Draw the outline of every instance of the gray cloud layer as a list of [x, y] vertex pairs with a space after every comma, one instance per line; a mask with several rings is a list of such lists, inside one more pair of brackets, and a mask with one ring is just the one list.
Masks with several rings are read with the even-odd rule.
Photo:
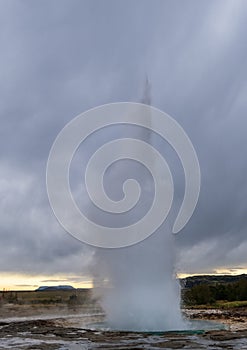
[[64, 232], [57, 223], [48, 204], [45, 185], [45, 169], [49, 150], [56, 135], [65, 124], [75, 116], [91, 107], [110, 102], [139, 100], [146, 72], [152, 83], [152, 104], [173, 116], [182, 125], [190, 137], [197, 151], [202, 170], [202, 186], [200, 199], [194, 215], [182, 234], [177, 237], [179, 268], [188, 271], [210, 270], [222, 266], [247, 266], [246, 216], [247, 210], [246, 162], [245, 151], [247, 147], [246, 131], [247, 57], [246, 33], [247, 29], [247, 4], [245, 0], [169, 1], [119, 1], [109, 0], [101, 1], [53, 0], [33, 1], [1, 0], [0, 5], [0, 112], [1, 118], [0, 141], [1, 148], [0, 161], [0, 267], [2, 271], [11, 271], [35, 273], [81, 273], [91, 260], [92, 249], [79, 243]]

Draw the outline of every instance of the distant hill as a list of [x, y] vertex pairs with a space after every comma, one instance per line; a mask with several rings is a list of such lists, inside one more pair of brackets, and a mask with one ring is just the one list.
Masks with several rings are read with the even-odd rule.
[[55, 290], [53, 291], [59, 290], [59, 291], [63, 290], [66, 291], [71, 290], [75, 290], [75, 288], [69, 285], [60, 285], [56, 286], [41, 286], [37, 289], [35, 290], [38, 291], [51, 291]]
[[217, 303], [236, 302], [235, 305], [246, 305], [242, 303], [247, 301], [247, 277], [246, 273], [241, 275], [215, 275], [193, 276], [186, 278], [181, 280], [182, 291], [181, 292], [184, 305], [190, 306], [201, 305], [216, 305]]
[[209, 285], [231, 283], [237, 282], [243, 279], [247, 280], [247, 276], [246, 274], [242, 274], [240, 275], [203, 275], [193, 276], [181, 279], [180, 280], [182, 288], [191, 288], [198, 285]]

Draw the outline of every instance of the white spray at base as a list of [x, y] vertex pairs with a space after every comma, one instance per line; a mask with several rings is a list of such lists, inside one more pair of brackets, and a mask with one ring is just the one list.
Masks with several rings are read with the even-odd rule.
[[98, 265], [97, 272], [108, 281], [109, 285], [104, 288], [99, 288], [100, 296], [100, 302], [106, 314], [107, 323], [110, 328], [123, 330], [160, 331], [186, 329], [181, 315], [180, 306], [180, 287], [173, 274], [173, 237], [159, 233], [135, 246], [121, 249], [97, 252], [96, 256]]
[[[167, 220], [156, 232], [142, 242], [129, 247], [114, 249], [105, 249], [95, 248], [93, 271], [96, 295], [99, 299], [102, 307], [106, 314], [106, 322], [110, 328], [122, 330], [157, 331], [179, 330], [186, 328], [181, 314], [180, 303], [180, 287], [174, 273], [174, 261], [175, 257], [174, 244], [174, 237], [171, 226]], [[146, 194], [143, 201], [135, 211], [129, 213], [129, 218], [138, 220], [140, 212], [145, 212], [150, 204], [148, 198], [154, 196], [151, 178], [144, 173], [143, 166], [139, 165], [134, 166], [134, 172], [142, 189]], [[113, 193], [118, 190], [119, 183], [129, 177], [128, 161], [112, 166], [106, 175]], [[150, 133], [143, 129], [137, 129], [134, 136], [150, 143], [151, 139]], [[149, 105], [150, 101], [150, 89], [147, 81], [143, 102]], [[116, 217], [112, 218], [112, 226], [116, 221]], [[159, 167], [158, 163], [153, 165]]]

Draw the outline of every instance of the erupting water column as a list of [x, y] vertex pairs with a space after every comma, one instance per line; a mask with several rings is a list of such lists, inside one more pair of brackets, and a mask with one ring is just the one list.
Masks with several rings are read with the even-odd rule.
[[[100, 302], [106, 314], [107, 324], [112, 328], [126, 330], [157, 331], [186, 329], [181, 315], [180, 304], [180, 286], [174, 275], [174, 236], [168, 220], [152, 235], [138, 244], [128, 247], [116, 249], [96, 249], [93, 272], [95, 277], [95, 285], [99, 286], [100, 281], [105, 284], [96, 290], [100, 293]], [[135, 164], [132, 170], [140, 185], [144, 194], [142, 203], [138, 203], [137, 208], [130, 213], [128, 219], [138, 220], [141, 213], [145, 212], [151, 203], [150, 199], [154, 195], [151, 176], [143, 168], [142, 164]], [[119, 179], [125, 180], [130, 174], [131, 164], [126, 162], [113, 165], [107, 172], [106, 176], [113, 192], [118, 191]], [[150, 131], [143, 128], [137, 128], [131, 136], [149, 143], [152, 142]], [[147, 80], [145, 88], [143, 103], [150, 104], [150, 87]], [[152, 165], [159, 167], [158, 163]]]
[[[174, 276], [174, 236], [172, 232], [177, 233], [184, 227], [192, 215], [198, 200], [200, 188], [200, 168], [196, 153], [190, 140], [180, 125], [172, 118], [165, 113], [147, 105], [150, 101], [150, 88], [147, 81], [145, 88], [144, 99], [145, 104], [131, 103], [115, 103], [96, 107], [77, 116], [62, 129], [52, 145], [47, 164], [47, 188], [49, 200], [54, 213], [61, 224], [70, 234], [79, 240], [98, 248], [94, 250], [94, 266], [93, 271], [95, 286], [101, 285], [101, 302], [107, 316], [108, 325], [113, 328], [139, 330], [177, 330], [184, 327], [180, 309], [180, 287]], [[159, 140], [170, 145], [179, 158], [184, 171], [185, 187], [183, 200], [176, 218], [170, 226], [171, 217], [170, 212], [174, 197], [173, 177], [159, 144], [153, 141], [152, 131]], [[70, 165], [79, 147], [84, 142], [85, 147], [84, 160], [85, 189], [83, 199], [83, 211], [81, 211], [73, 198], [70, 185]], [[110, 136], [111, 140], [106, 141], [106, 136]], [[160, 151], [156, 150], [154, 143]]]

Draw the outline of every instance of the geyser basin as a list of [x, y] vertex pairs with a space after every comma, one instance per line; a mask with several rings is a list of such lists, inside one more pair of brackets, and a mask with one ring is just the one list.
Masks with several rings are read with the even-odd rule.
[[215, 321], [201, 320], [185, 320], [184, 323], [186, 327], [185, 329], [180, 329], [176, 330], [176, 329], [167, 330], [161, 329], [157, 330], [139, 329], [119, 329], [111, 327], [106, 323], [108, 322], [101, 322], [88, 324], [87, 327], [92, 330], [106, 331], [127, 332], [125, 331], [130, 332], [158, 334], [170, 333], [172, 332], [177, 333], [194, 334], [198, 334], [206, 332], [204, 331], [221, 330], [225, 330], [227, 329], [226, 325], [223, 324]]

